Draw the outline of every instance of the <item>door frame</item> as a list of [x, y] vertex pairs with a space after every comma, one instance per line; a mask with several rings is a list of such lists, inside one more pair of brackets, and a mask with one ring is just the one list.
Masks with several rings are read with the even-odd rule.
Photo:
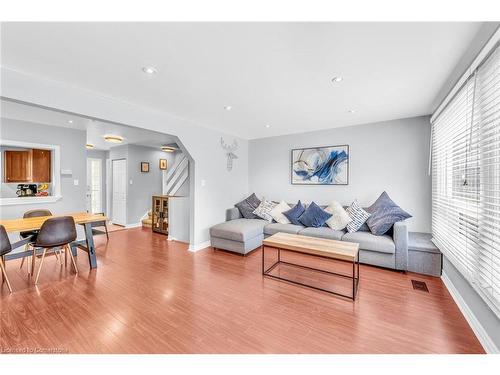
[[[103, 179], [104, 175], [103, 164], [103, 160], [100, 158], [91, 157], [87, 157], [87, 188], [92, 185], [88, 185], [91, 183], [91, 173], [89, 177], [89, 162], [95, 161], [99, 161], [100, 163], [100, 198], [101, 206], [99, 212], [103, 212], [104, 194], [104, 188]], [[90, 201], [90, 209], [92, 205]], [[86, 195], [88, 192], [87, 190]]]
[[[127, 164], [128, 166], [127, 158], [119, 158], [117, 159], [112, 159], [111, 162], [111, 205], [110, 203], [111, 209], [111, 214], [110, 221], [114, 224], [125, 226], [127, 225], [127, 211], [128, 189], [128, 171]], [[114, 199], [113, 197], [114, 193], [114, 162], [116, 162], [117, 161], [124, 161], [125, 163], [125, 210], [125, 222], [123, 223], [119, 223], [114, 221], [114, 215], [113, 211]]]

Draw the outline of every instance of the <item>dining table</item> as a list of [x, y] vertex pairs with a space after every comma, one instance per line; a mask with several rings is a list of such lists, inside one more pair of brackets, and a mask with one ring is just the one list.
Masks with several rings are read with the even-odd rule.
[[[0, 225], [3, 225], [8, 233], [24, 232], [28, 231], [39, 230], [46, 220], [59, 216], [71, 216], [77, 225], [81, 225], [84, 229], [85, 236], [85, 240], [76, 240], [70, 244], [71, 250], [75, 257], [78, 249], [84, 250], [88, 255], [90, 268], [97, 268], [97, 264], [92, 229], [93, 224], [106, 221], [107, 217], [101, 214], [95, 214], [83, 212], [69, 214], [23, 218], [0, 220]], [[31, 251], [27, 251], [11, 252], [5, 256], [5, 260], [17, 259], [33, 255]], [[13, 248], [22, 246], [29, 242], [31, 238], [25, 238], [11, 245]]]

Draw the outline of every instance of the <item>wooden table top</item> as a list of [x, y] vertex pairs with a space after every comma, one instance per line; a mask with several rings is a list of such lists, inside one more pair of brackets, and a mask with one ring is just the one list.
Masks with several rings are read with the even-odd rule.
[[301, 253], [302, 253], [349, 261], [353, 261], [356, 259], [359, 249], [359, 244], [357, 243], [333, 240], [279, 232], [263, 240], [263, 245]]
[[107, 220], [107, 217], [102, 215], [96, 214], [92, 214], [85, 212], [81, 212], [79, 213], [68, 214], [60, 215], [46, 216], [27, 218], [23, 218], [7, 220], [0, 220], [0, 225], [4, 226], [7, 232], [18, 232], [34, 230], [40, 229], [42, 225], [47, 219], [60, 216], [72, 216], [77, 224], [82, 224], [95, 222]]

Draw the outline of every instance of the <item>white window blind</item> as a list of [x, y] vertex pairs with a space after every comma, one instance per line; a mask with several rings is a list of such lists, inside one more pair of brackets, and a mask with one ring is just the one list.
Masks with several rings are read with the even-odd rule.
[[491, 53], [466, 81], [432, 122], [432, 144], [431, 159], [432, 181], [432, 225], [433, 239], [436, 244], [500, 317], [500, 49], [497, 44]]

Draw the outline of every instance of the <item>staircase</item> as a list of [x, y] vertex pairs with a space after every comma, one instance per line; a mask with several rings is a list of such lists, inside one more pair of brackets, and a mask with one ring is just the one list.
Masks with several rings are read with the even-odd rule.
[[175, 195], [177, 192], [187, 179], [189, 175], [189, 162], [187, 156], [183, 154], [179, 156], [179, 157], [174, 166], [170, 169], [163, 176], [163, 195]]
[[152, 226], [152, 210], [148, 211], [147, 216], [146, 218], [142, 219], [142, 226], [144, 227], [151, 228]]

